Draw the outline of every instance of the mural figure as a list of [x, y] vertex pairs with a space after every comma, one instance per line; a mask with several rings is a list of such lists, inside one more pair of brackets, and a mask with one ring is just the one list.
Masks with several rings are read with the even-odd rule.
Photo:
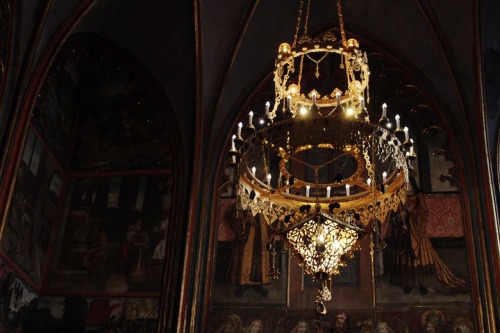
[[99, 275], [98, 269], [100, 264], [107, 259], [106, 253], [105, 252], [107, 244], [107, 238], [104, 232], [101, 230], [99, 221], [93, 222], [90, 230], [87, 236], [86, 243], [87, 241], [87, 249], [83, 259], [83, 265], [88, 271], [89, 276], [95, 276]]
[[308, 323], [304, 320], [300, 320], [297, 324], [290, 332], [291, 333], [309, 333], [310, 331]]
[[161, 263], [165, 257], [166, 242], [165, 235], [166, 230], [169, 223], [169, 216], [167, 211], [163, 211], [161, 215], [161, 220], [158, 225], [153, 228], [153, 233], [155, 237], [156, 241], [156, 245], [155, 245], [152, 258], [154, 263]]
[[215, 331], [215, 333], [243, 333], [246, 331], [243, 327], [242, 322], [239, 316], [235, 314], [228, 314], [223, 317], [222, 323]]
[[444, 326], [445, 322], [445, 317], [443, 313], [441, 311], [437, 310], [429, 310], [424, 312], [421, 319], [422, 319], [422, 327], [424, 328], [424, 332], [429, 333], [440, 333], [441, 331], [442, 326]]
[[471, 321], [460, 317], [455, 320], [453, 327], [453, 333], [470, 333], [474, 332], [472, 323]]
[[389, 326], [387, 322], [379, 322], [376, 327], [376, 332], [379, 333], [394, 333], [393, 329]]
[[123, 269], [127, 274], [128, 278], [133, 281], [139, 281], [146, 275], [146, 258], [143, 258], [143, 251], [149, 243], [149, 235], [143, 227], [141, 218], [138, 218], [135, 223], [129, 226], [126, 233], [125, 239], [120, 246], [120, 252]]
[[271, 282], [270, 275], [270, 258], [267, 246], [269, 238], [268, 233], [268, 226], [264, 219], [259, 214], [254, 217], [251, 212], [252, 211], [236, 209], [233, 211], [234, 215], [230, 220], [232, 226], [235, 231], [236, 237], [233, 248], [230, 261], [228, 281], [232, 284], [240, 286], [235, 292], [236, 296], [241, 297], [246, 290], [250, 287], [263, 296], [268, 296], [268, 291], [263, 285]]
[[254, 319], [246, 329], [246, 332], [244, 333], [263, 333], [264, 331], [264, 322], [260, 319]]
[[312, 323], [318, 327], [318, 333], [344, 333], [348, 332], [348, 325], [347, 316], [345, 312], [338, 312], [334, 314], [334, 319], [333, 326], [330, 322], [324, 321], [320, 321], [316, 320]]
[[451, 288], [465, 287], [465, 280], [455, 277], [435, 251], [429, 239], [426, 234], [426, 230], [428, 211], [423, 193], [420, 192], [413, 175], [410, 178], [410, 184], [407, 196], [408, 206], [400, 206], [397, 212], [392, 212], [389, 217], [392, 227], [394, 246], [393, 263], [391, 275], [391, 283], [402, 288], [404, 293], [410, 293], [413, 288], [418, 288], [421, 294], [424, 295], [428, 293], [427, 287], [437, 283], [436, 279]]

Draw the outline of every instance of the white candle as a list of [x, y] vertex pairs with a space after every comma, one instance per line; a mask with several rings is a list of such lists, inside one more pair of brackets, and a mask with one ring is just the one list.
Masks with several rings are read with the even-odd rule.
[[382, 117], [386, 117], [387, 113], [387, 106], [385, 102], [382, 106]]
[[372, 180], [371, 182], [371, 178], [368, 178], [367, 181], [368, 186], [371, 186]]
[[404, 127], [405, 139], [407, 142], [409, 139], [409, 131], [408, 127]]
[[340, 92], [336, 92], [336, 98], [337, 104], [339, 107], [340, 103]]
[[287, 97], [287, 102], [286, 107], [289, 108], [290, 108], [291, 102], [291, 97], [289, 94]]
[[272, 185], [271, 184], [271, 174], [268, 174], [267, 177], [268, 186]]
[[242, 127], [243, 126], [242, 122], [239, 122], [238, 125], [238, 130], [237, 134], [238, 132], [237, 136], [240, 137], [241, 137], [241, 133]]
[[[289, 188], [287, 188], [286, 191], [287, 194], [289, 194]], [[289, 184], [288, 179], [286, 182], [287, 187]]]
[[236, 164], [236, 157], [234, 154], [232, 157], [232, 163], [235, 164]]
[[306, 187], [306, 197], [309, 197], [310, 186], [308, 184]]
[[232, 138], [231, 146], [231, 150], [235, 150], [236, 149], [235, 146], [235, 141], [236, 135], [233, 135]]
[[330, 195], [331, 188], [329, 185], [327, 188], [327, 196], [329, 199]]
[[255, 166], [251, 168], [253, 169], [251, 169], [253, 177], [255, 177], [256, 173], [256, 167]]
[[350, 185], [348, 184], [347, 183], [345, 187], [346, 189], [346, 196], [350, 196]]
[[398, 114], [395, 116], [396, 124], [396, 129], [398, 129], [399, 131], [400, 127], [400, 116]]
[[265, 107], [265, 115], [268, 115], [270, 106], [270, 102], [268, 102], [270, 101], [266, 102]]
[[410, 147], [410, 155], [413, 155], [414, 151], [413, 143], [413, 139], [410, 139], [410, 141], [412, 144]]
[[316, 94], [314, 91], [312, 94], [312, 102], [314, 106], [316, 103]]
[[253, 120], [253, 111], [250, 111], [249, 114], [249, 125], [251, 125]]
[[364, 104], [364, 99], [361, 95], [359, 98], [361, 107], [361, 109], [364, 109], [365, 105]]
[[385, 183], [387, 176], [387, 172], [384, 171], [382, 175], [383, 176], [383, 180]]

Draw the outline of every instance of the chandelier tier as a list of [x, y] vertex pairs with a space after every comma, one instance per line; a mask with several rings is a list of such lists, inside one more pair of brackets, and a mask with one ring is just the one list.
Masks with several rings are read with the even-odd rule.
[[[397, 114], [394, 127], [387, 116], [387, 106], [382, 104], [381, 117], [375, 122], [371, 121], [367, 107], [369, 103], [369, 75], [368, 59], [355, 39], [346, 39], [340, 1], [336, 5], [340, 28], [340, 37], [329, 31], [315, 38], [308, 36], [309, 2], [303, 19], [304, 6], [301, 0], [293, 44], [282, 43], [278, 49], [274, 73], [275, 98], [263, 107], [262, 113], [250, 111], [246, 125], [241, 122], [231, 140], [231, 162], [236, 166], [238, 203], [254, 215], [261, 214], [276, 233], [285, 235], [287, 247], [304, 267], [304, 273], [313, 275], [321, 284], [317, 305], [318, 311], [325, 312], [322, 300], [330, 300], [330, 294], [326, 282], [331, 274], [338, 274], [346, 256], [358, 247], [360, 237], [377, 221], [383, 221], [390, 210], [394, 210], [406, 200], [406, 185], [409, 181], [409, 160], [415, 158], [408, 128], [402, 128]], [[303, 32], [301, 38], [297, 37], [301, 27]], [[299, 27], [302, 18], [305, 26]]]

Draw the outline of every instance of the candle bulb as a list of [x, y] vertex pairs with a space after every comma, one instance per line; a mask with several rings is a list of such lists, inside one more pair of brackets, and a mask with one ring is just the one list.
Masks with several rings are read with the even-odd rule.
[[371, 186], [372, 180], [371, 182], [371, 178], [368, 178], [367, 181], [368, 186]]
[[252, 167], [252, 169], [251, 169], [253, 177], [255, 177], [256, 173], [256, 167]]
[[[287, 179], [286, 183], [287, 187], [289, 185], [289, 181]], [[289, 188], [287, 188], [286, 191], [287, 194], [289, 194]]]
[[271, 174], [268, 174], [267, 177], [267, 181], [269, 188], [271, 184]]
[[410, 139], [410, 141], [412, 145], [410, 147], [410, 155], [413, 155], [414, 154], [413, 139]]
[[266, 102], [265, 107], [265, 115], [268, 115], [270, 106], [270, 102], [268, 102], [270, 101]]
[[350, 196], [350, 185], [348, 184], [347, 183], [345, 187], [346, 189], [346, 196]]
[[364, 98], [361, 96], [359, 97], [361, 109], [363, 110], [365, 107], [364, 102]]
[[309, 197], [310, 186], [308, 184], [306, 187], [306, 197]]
[[325, 239], [324, 235], [322, 233], [318, 235], [317, 240], [318, 245], [324, 245]]
[[316, 94], [314, 91], [312, 94], [312, 102], [314, 106], [316, 103]]
[[408, 127], [404, 127], [405, 139], [407, 141], [409, 141], [409, 131]]
[[233, 135], [232, 138], [231, 146], [231, 150], [235, 151], [233, 150], [237, 149], [235, 147], [235, 143], [236, 135]]
[[251, 125], [253, 120], [253, 111], [250, 111], [249, 114], [249, 125]]
[[400, 128], [400, 117], [398, 114], [395, 116], [396, 124], [396, 129], [399, 130]]
[[330, 196], [331, 187], [329, 186], [325, 189], [327, 189], [327, 198], [331, 197]]
[[242, 122], [239, 122], [238, 125], [238, 130], [237, 134], [238, 132], [237, 136], [240, 137], [241, 137], [241, 133], [242, 127], [243, 126]]
[[382, 106], [382, 117], [386, 117], [387, 115], [387, 106], [385, 102]]
[[292, 96], [288, 95], [286, 101], [286, 106], [289, 110], [291, 103], [291, 97]]
[[383, 177], [383, 182], [385, 182], [387, 177], [387, 172], [384, 171], [382, 175]]
[[337, 92], [336, 94], [336, 98], [337, 106], [340, 106], [340, 92]]

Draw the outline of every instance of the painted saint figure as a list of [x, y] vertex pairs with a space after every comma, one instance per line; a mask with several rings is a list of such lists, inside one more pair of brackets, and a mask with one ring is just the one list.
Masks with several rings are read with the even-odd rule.
[[291, 333], [306, 333], [310, 332], [308, 323], [304, 320], [300, 320], [297, 324], [290, 332]]
[[236, 296], [241, 297], [247, 288], [251, 287], [263, 296], [267, 296], [268, 292], [263, 285], [270, 282], [270, 256], [267, 250], [268, 237], [268, 226], [265, 220], [259, 214], [254, 217], [250, 211], [236, 209], [230, 221], [235, 231], [236, 237], [233, 247], [229, 268], [229, 274], [228, 279], [231, 284], [240, 286], [235, 292]]
[[334, 319], [333, 326], [330, 322], [324, 321], [318, 322], [320, 321], [315, 320], [314, 323], [318, 328], [318, 333], [344, 333], [348, 332], [348, 327], [347, 316], [345, 312], [338, 312], [334, 314]]
[[451, 288], [465, 287], [465, 280], [455, 277], [438, 255], [434, 249], [428, 237], [426, 232], [428, 213], [424, 195], [419, 190], [414, 178], [410, 177], [410, 187], [407, 194], [407, 206], [400, 206], [397, 212], [393, 212], [388, 216], [390, 224], [392, 222], [392, 236], [394, 243], [393, 262], [391, 276], [391, 283], [402, 288], [405, 293], [410, 293], [413, 288], [418, 288], [421, 294], [427, 294], [428, 290], [428, 286], [435, 284], [438, 280]]
[[90, 276], [95, 276], [99, 275], [98, 268], [101, 262], [107, 259], [106, 253], [105, 252], [107, 244], [107, 238], [105, 234], [100, 227], [99, 222], [93, 222], [90, 230], [87, 236], [86, 243], [87, 241], [87, 249], [83, 259], [83, 266], [87, 269]]
[[392, 333], [394, 332], [390, 326], [389, 326], [387, 322], [379, 322], [376, 327], [376, 332], [379, 333]]
[[263, 333], [264, 331], [264, 325], [263, 321], [259, 319], [254, 319], [247, 328], [246, 331], [246, 333]]
[[441, 311], [437, 310], [428, 310], [423, 313], [421, 320], [422, 320], [422, 326], [424, 330], [425, 333], [440, 333], [442, 328], [445, 324], [445, 319], [446, 319], [444, 315]]

